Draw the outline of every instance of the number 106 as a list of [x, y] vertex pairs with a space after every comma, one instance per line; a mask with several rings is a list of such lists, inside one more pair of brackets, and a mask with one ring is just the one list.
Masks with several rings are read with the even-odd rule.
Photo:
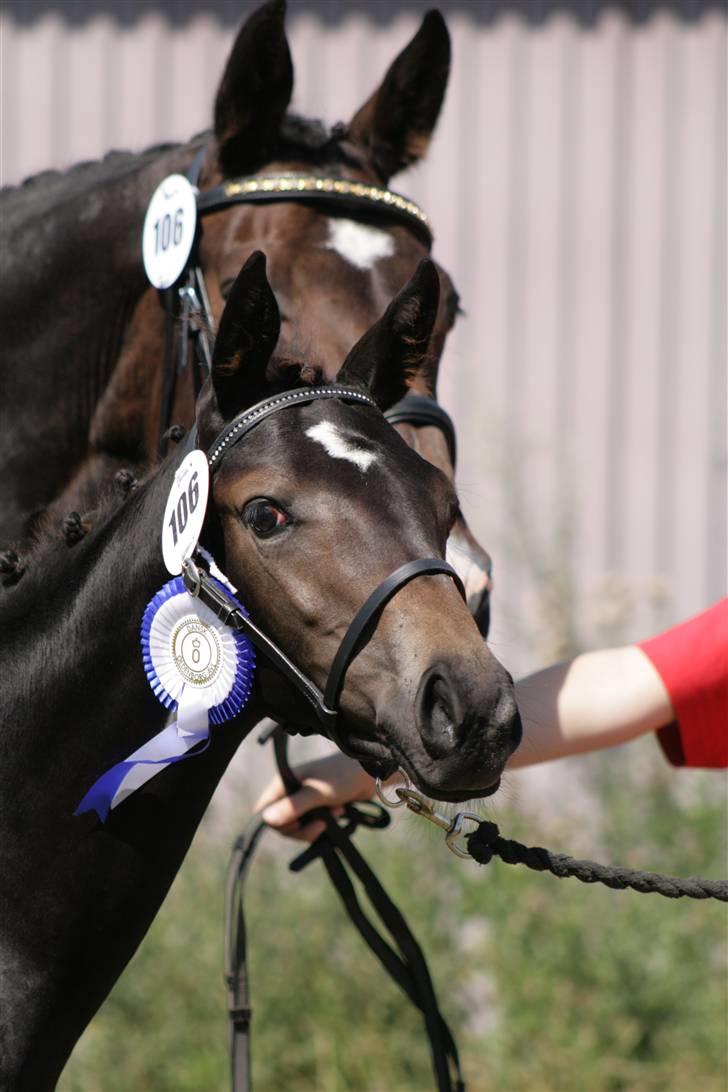
[[174, 214], [174, 219], [170, 213], [166, 213], [154, 222], [155, 246], [155, 254], [159, 254], [160, 250], [164, 253], [171, 245], [178, 246], [182, 238], [184, 210], [179, 207]]

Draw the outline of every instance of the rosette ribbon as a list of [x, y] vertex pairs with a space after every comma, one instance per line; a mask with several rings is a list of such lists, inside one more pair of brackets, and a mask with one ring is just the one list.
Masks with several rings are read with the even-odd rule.
[[[243, 634], [224, 626], [207, 606], [189, 594], [181, 577], [175, 577], [156, 593], [145, 609], [141, 630], [141, 644], [144, 669], [152, 690], [171, 715], [164, 729], [122, 761], [113, 766], [96, 781], [76, 809], [75, 815], [94, 810], [103, 823], [111, 810], [168, 766], [203, 752], [210, 743], [210, 725], [219, 725], [237, 715], [245, 705], [251, 692], [255, 668], [255, 649]], [[217, 569], [216, 583], [247, 617], [247, 612], [231, 592], [231, 586]]]

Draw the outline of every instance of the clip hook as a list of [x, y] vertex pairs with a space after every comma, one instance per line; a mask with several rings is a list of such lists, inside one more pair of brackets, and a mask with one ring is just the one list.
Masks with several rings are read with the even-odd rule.
[[420, 793], [413, 788], [402, 788], [398, 787], [395, 791], [400, 799], [400, 803], [405, 805], [414, 813], [423, 817], [441, 829], [445, 831], [445, 842], [449, 849], [457, 856], [464, 859], [470, 858], [471, 854], [458, 845], [456, 839], [461, 835], [464, 822], [469, 821], [479, 825], [482, 819], [473, 812], [458, 812], [452, 817], [447, 816], [435, 810], [431, 803]]

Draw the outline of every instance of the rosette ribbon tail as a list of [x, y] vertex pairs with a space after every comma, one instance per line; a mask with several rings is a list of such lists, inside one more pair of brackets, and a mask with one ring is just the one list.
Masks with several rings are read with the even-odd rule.
[[208, 712], [205, 692], [186, 686], [180, 696], [176, 715], [163, 730], [125, 759], [104, 773], [84, 796], [73, 814], [79, 815], [94, 810], [101, 821], [105, 822], [110, 811], [168, 766], [187, 758], [201, 754], [210, 743]]

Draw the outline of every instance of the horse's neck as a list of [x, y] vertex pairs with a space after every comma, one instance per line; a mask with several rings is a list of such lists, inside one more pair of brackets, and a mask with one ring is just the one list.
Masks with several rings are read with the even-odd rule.
[[145, 604], [167, 578], [161, 560], [160, 533], [165, 501], [179, 456], [166, 465], [102, 525], [63, 559], [48, 558], [11, 593], [0, 617], [5, 683], [0, 690], [0, 915], [0, 976], [3, 980], [0, 1037], [10, 1044], [6, 1063], [11, 1073], [30, 1074], [17, 1087], [51, 1087], [78, 1037], [132, 955], [161, 905], [217, 784], [241, 740], [261, 715], [252, 701], [235, 721], [214, 728], [208, 750], [166, 769], [131, 795], [101, 826], [93, 814], [74, 816], [74, 810], [101, 773], [125, 758], [160, 730], [166, 714], [143, 677], [138, 629]]
[[[99, 456], [87, 464], [89, 437], [99, 410], [110, 399], [109, 384], [129, 332], [129, 324], [149, 286], [143, 270], [141, 236], [145, 209], [159, 181], [171, 172], [185, 169], [194, 156], [194, 147], [184, 146], [79, 168], [48, 182], [42, 177], [2, 196], [0, 204], [0, 326], [3, 331], [3, 367], [0, 371], [0, 404], [9, 411], [0, 431], [0, 454], [5, 472], [0, 485], [3, 545], [26, 543], [30, 519], [73, 484], [69, 504], [60, 514], [95, 506], [98, 494], [94, 486], [108, 459], [112, 474], [122, 458], [131, 463], [140, 443], [133, 417], [112, 414], [112, 427], [92, 439]], [[133, 392], [140, 376], [132, 371], [120, 379]], [[161, 308], [155, 307], [150, 314], [159, 322], [159, 339], [163, 326]]]
[[[63, 173], [39, 176], [14, 189], [4, 190], [0, 196], [3, 269], [9, 274], [14, 266], [21, 280], [28, 278], [39, 292], [46, 280], [57, 277], [56, 259], [63, 260], [66, 276], [84, 276], [112, 280], [126, 264], [132, 263], [141, 271], [141, 225], [146, 208], [156, 186], [167, 174], [186, 171], [195, 155], [196, 145], [181, 145], [135, 154], [113, 153], [104, 160], [72, 168]], [[98, 255], [92, 269], [85, 269], [79, 258], [93, 251]], [[74, 262], [68, 263], [69, 253], [74, 254]]]
[[[5, 777], [34, 767], [41, 753], [45, 764], [70, 762], [77, 775], [69, 789], [69, 799], [58, 805], [70, 812], [99, 773], [99, 767], [125, 758], [161, 729], [167, 712], [154, 695], [144, 675], [140, 645], [140, 627], [145, 607], [154, 594], [170, 579], [162, 561], [161, 532], [166, 499], [182, 455], [181, 451], [169, 460], [113, 513], [69, 552], [56, 551], [38, 559], [18, 587], [9, 593], [0, 617], [0, 631], [6, 639], [3, 657], [8, 683], [0, 692], [0, 720], [5, 727], [0, 733], [0, 763]], [[253, 699], [241, 717], [224, 734], [234, 748], [263, 713]]]
[[[106, 371], [115, 363], [130, 315], [148, 285], [143, 269], [141, 235], [145, 210], [156, 187], [167, 174], [186, 169], [194, 155], [192, 146], [180, 146], [160, 152], [126, 156], [75, 169], [46, 183], [43, 177], [3, 196], [0, 206], [0, 318], [3, 328], [7, 373], [19, 368], [32, 372], [41, 368], [47, 384], [55, 393], [57, 384], [67, 384], [69, 368], [77, 374], [76, 382], [93, 395], [94, 386], [103, 389]], [[23, 399], [15, 398], [15, 404], [23, 406]]]
[[[103, 517], [82, 542], [71, 548], [55, 543], [39, 554], [18, 587], [7, 594], [2, 613], [4, 632], [12, 638], [8, 652], [18, 677], [30, 679], [37, 699], [42, 693], [55, 709], [54, 723], [84, 717], [84, 709], [91, 709], [91, 716], [103, 714], [103, 685], [110, 693], [140, 676], [126, 697], [138, 701], [138, 690], [146, 685], [143, 674], [136, 672], [139, 658], [139, 627], [146, 602], [169, 578], [162, 561], [161, 532], [165, 501], [181, 454], [177, 454], [114, 511]], [[47, 706], [39, 700], [36, 707], [44, 710]], [[84, 684], [81, 694], [78, 689], [79, 679]]]

